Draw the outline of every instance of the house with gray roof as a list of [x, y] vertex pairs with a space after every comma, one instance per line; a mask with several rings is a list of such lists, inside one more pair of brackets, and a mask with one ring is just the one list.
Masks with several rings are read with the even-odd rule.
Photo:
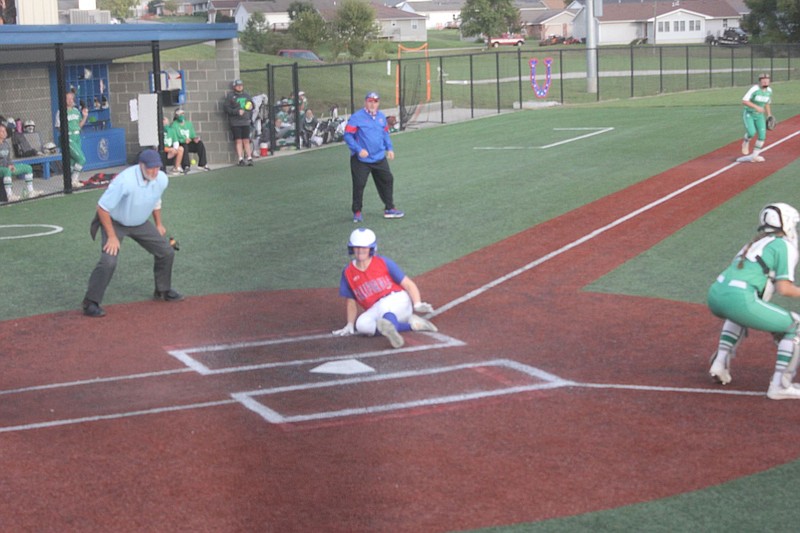
[[[411, 13], [375, 2], [371, 2], [371, 6], [375, 9], [376, 19], [380, 27], [379, 37], [385, 39], [401, 42], [408, 41], [427, 41], [427, 30], [425, 24], [425, 17], [419, 14]], [[268, 2], [257, 2], [249, 1], [239, 2], [233, 16], [240, 32], [244, 30], [251, 15], [257, 12], [263, 14], [267, 24], [271, 30], [280, 31], [287, 30], [291, 22], [288, 12], [288, 7], [297, 0], [277, 0]], [[328, 21], [332, 20], [338, 7], [337, 0], [311, 0], [311, 2], [324, 19]], [[221, 0], [211, 0], [216, 4]]]
[[[742, 15], [725, 0], [666, 0], [668, 1], [603, 3], [603, 14], [597, 18], [597, 45], [628, 44], [636, 40], [645, 39], [651, 44], [681, 44], [704, 43], [709, 35], [718, 36], [727, 28], [740, 26]], [[574, 20], [573, 37], [586, 38], [586, 15], [585, 10], [582, 6]]]

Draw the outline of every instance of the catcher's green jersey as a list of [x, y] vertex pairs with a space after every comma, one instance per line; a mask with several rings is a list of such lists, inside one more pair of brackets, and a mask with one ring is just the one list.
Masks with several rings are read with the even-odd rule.
[[[744, 101], [748, 101], [762, 107], [771, 103], [772, 95], [772, 87], [762, 88], [758, 85], [753, 85], [748, 91], [743, 98]], [[750, 113], [756, 113], [758, 112], [748, 106], [745, 106], [745, 112]]]
[[[750, 246], [743, 262], [741, 261], [742, 255], [745, 251], [743, 247], [722, 275], [726, 281], [740, 280], [757, 289], [760, 294], [763, 290], [769, 277], [775, 280], [786, 280], [794, 282], [796, 268], [798, 261], [798, 251], [796, 247], [782, 237], [768, 236], [757, 241]], [[764, 272], [764, 268], [755, 257], [760, 257], [769, 270], [769, 274]], [[738, 268], [741, 262], [743, 268]]]

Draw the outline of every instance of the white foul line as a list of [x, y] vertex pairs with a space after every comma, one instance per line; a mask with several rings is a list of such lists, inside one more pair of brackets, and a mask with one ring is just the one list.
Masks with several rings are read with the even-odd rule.
[[[632, 219], [662, 204], [695, 187], [720, 175], [742, 163], [734, 162], [722, 168], [670, 193], [603, 226], [564, 246], [541, 257], [462, 296], [438, 308], [428, 316], [434, 317], [474, 298], [503, 283], [540, 265]], [[797, 131], [771, 144], [762, 151], [765, 152], [789, 140], [798, 135], [800, 131]]]
[[474, 150], [517, 150], [540, 149], [546, 149], [558, 146], [611, 131], [615, 129], [614, 127], [604, 127], [600, 128], [590, 127], [578, 127], [574, 128], [553, 128], [554, 131], [584, 131], [589, 130], [593, 132], [586, 134], [571, 138], [547, 145], [541, 146], [505, 146], [499, 147], [481, 146], [473, 147]]

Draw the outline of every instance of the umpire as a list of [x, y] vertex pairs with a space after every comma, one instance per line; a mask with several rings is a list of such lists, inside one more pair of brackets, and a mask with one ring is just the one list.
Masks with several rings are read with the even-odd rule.
[[98, 230], [102, 231], [102, 244], [101, 257], [91, 274], [83, 304], [83, 314], [90, 317], [103, 317], [106, 313], [100, 306], [106, 289], [115, 271], [122, 240], [128, 235], [154, 257], [155, 299], [165, 301], [181, 301], [183, 296], [171, 288], [171, 278], [175, 251], [165, 238], [166, 230], [161, 221], [161, 197], [168, 184], [168, 178], [161, 169], [162, 161], [158, 152], [149, 148], [143, 151], [138, 158], [138, 164], [127, 168], [115, 177], [98, 202], [95, 217], [91, 223], [90, 234], [94, 240]]
[[350, 163], [353, 189], [352, 194], [352, 202], [353, 222], [363, 222], [362, 209], [363, 193], [371, 173], [380, 198], [384, 204], [384, 218], [402, 218], [405, 213], [396, 209], [393, 202], [393, 177], [388, 161], [395, 158], [386, 117], [379, 109], [380, 96], [375, 92], [369, 92], [365, 98], [365, 107], [353, 113], [345, 126], [344, 140], [350, 149], [351, 156]]

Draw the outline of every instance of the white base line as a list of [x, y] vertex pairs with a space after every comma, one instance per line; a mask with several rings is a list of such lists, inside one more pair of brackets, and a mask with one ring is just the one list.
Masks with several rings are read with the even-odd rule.
[[541, 146], [514, 146], [492, 147], [473, 147], [474, 150], [518, 150], [541, 149], [547, 149], [586, 138], [605, 133], [614, 130], [614, 127], [605, 127], [601, 128], [589, 127], [578, 127], [574, 128], [553, 128], [554, 131], [583, 131], [590, 130], [593, 132], [547, 145]]
[[[654, 208], [699, 185], [714, 178], [742, 163], [734, 162], [650, 203], [623, 216], [608, 224], [597, 229], [574, 241], [527, 264], [472, 291], [438, 308], [428, 316], [434, 317], [474, 298], [503, 283], [540, 265], [632, 219]], [[765, 152], [797, 136], [800, 132], [799, 130], [769, 145], [761, 153]]]

